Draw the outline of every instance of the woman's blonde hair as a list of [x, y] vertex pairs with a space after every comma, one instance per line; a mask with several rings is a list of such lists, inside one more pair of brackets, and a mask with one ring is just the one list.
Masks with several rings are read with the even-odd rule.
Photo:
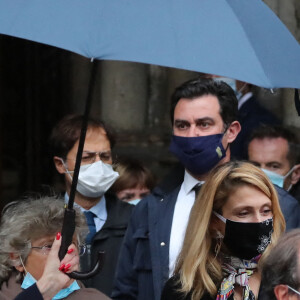
[[273, 227], [272, 242], [265, 252], [263, 256], [267, 255], [272, 245], [276, 243], [279, 237], [285, 231], [285, 221], [280, 208], [276, 190], [273, 185], [264, 172], [250, 163], [249, 162], [227, 162], [211, 171], [196, 200], [191, 212], [182, 249], [178, 258], [175, 270], [175, 274], [179, 274], [181, 290], [179, 290], [185, 294], [192, 292], [192, 299], [200, 299], [205, 292], [209, 293], [212, 297], [216, 296], [218, 287], [222, 280], [222, 275], [221, 264], [214, 253], [215, 239], [215, 232], [212, 231], [210, 226], [212, 218], [212, 214], [213, 210], [222, 213], [222, 208], [231, 193], [240, 186], [249, 185], [255, 187], [265, 194], [272, 201], [273, 223]]

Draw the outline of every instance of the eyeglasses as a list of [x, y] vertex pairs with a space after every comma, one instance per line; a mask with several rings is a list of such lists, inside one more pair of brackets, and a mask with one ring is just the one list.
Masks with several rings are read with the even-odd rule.
[[[83, 153], [81, 159], [81, 164], [85, 165], [86, 164], [91, 164], [95, 162], [98, 155], [101, 161], [105, 163], [110, 163], [112, 159], [112, 155], [111, 151], [97, 152], [83, 151]], [[70, 159], [73, 160], [75, 159]]]
[[[48, 255], [52, 247], [52, 245], [46, 244], [42, 246], [32, 246], [31, 249], [34, 249], [41, 252], [44, 255]], [[84, 244], [78, 246], [78, 255], [81, 256], [86, 252], [86, 245]]]

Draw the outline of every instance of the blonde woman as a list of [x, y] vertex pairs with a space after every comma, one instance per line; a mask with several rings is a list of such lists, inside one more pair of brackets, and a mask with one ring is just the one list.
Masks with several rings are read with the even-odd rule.
[[175, 299], [208, 300], [212, 299], [249, 300], [258, 299], [261, 278], [259, 266], [285, 229], [285, 221], [280, 209], [277, 194], [272, 184], [265, 174], [258, 168], [247, 162], [229, 162], [213, 170], [204, 184], [191, 212], [184, 242], [181, 252], [178, 258], [174, 274], [166, 284], [162, 296], [162, 300]]

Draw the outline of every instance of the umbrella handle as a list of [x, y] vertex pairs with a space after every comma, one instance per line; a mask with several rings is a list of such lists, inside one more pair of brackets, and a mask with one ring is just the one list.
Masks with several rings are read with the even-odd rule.
[[105, 252], [98, 252], [98, 255], [96, 263], [92, 269], [91, 271], [85, 272], [79, 272], [75, 271], [70, 273], [66, 273], [70, 278], [78, 280], [83, 280], [88, 279], [92, 277], [98, 273], [102, 269], [104, 262]]
[[61, 232], [62, 240], [59, 252], [59, 259], [62, 260], [67, 252], [68, 248], [71, 244], [72, 242], [75, 229], [75, 210], [73, 209], [65, 208], [63, 223], [63, 224]]
[[[61, 248], [60, 246], [59, 255], [60, 260], [62, 260], [67, 252], [69, 246], [72, 242], [73, 237], [75, 229], [75, 210], [73, 209], [66, 208], [65, 211], [64, 215], [64, 219], [61, 233], [62, 237]], [[99, 252], [98, 255], [96, 263], [92, 270], [87, 272], [79, 272], [75, 271], [70, 273], [66, 273], [70, 278], [75, 279], [82, 280], [87, 279], [94, 276], [95, 275], [102, 269], [104, 261], [104, 252]]]

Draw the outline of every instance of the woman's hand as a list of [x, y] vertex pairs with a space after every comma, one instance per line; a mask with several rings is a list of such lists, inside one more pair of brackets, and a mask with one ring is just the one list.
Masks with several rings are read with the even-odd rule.
[[74, 281], [64, 273], [73, 271], [78, 270], [79, 262], [78, 252], [76, 248], [73, 244], [68, 248], [68, 252], [65, 256], [61, 263], [58, 256], [61, 243], [61, 236], [59, 232], [54, 241], [50, 252], [49, 253], [47, 260], [42, 277], [37, 281], [37, 286], [42, 295], [45, 300], [51, 299], [62, 289], [70, 285]]
[[79, 270], [79, 260], [78, 251], [77, 247], [73, 244], [72, 243], [69, 247], [67, 252], [65, 256], [61, 262], [60, 261], [60, 265], [59, 270], [63, 271], [64, 273], [68, 273]]

